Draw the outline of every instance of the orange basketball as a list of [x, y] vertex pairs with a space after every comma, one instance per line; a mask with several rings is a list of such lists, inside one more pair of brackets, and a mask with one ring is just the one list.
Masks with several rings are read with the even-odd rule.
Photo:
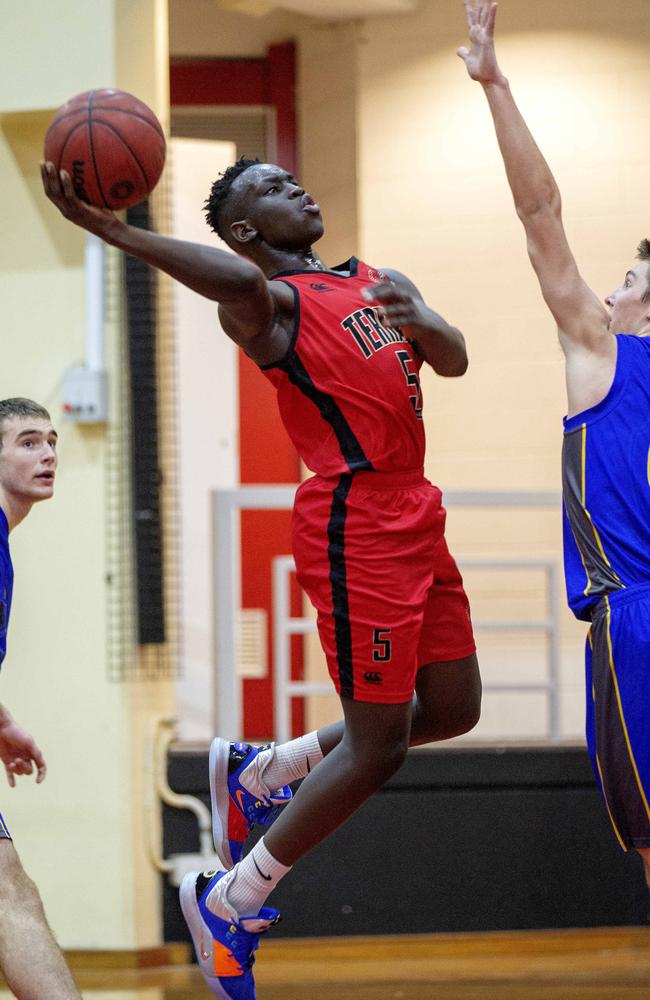
[[112, 209], [123, 209], [142, 201], [152, 191], [159, 179], [165, 162], [166, 144], [164, 133], [156, 116], [146, 104], [129, 93], [114, 89], [97, 89], [77, 95], [57, 110], [45, 135], [44, 158], [69, 173], [77, 197], [95, 206]]

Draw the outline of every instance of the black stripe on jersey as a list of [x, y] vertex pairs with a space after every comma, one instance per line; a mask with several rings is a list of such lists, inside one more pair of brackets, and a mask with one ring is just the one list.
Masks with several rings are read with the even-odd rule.
[[[287, 352], [279, 361], [259, 367], [264, 371], [277, 368], [285, 372], [292, 383], [316, 405], [322, 418], [331, 426], [336, 436], [342, 454], [351, 471], [373, 471], [373, 465], [366, 455], [342, 412], [332, 397], [315, 386], [307, 370], [296, 352], [300, 322], [300, 296], [296, 287], [287, 282], [294, 296], [294, 327]], [[351, 262], [356, 270], [357, 259], [352, 257]]]
[[367, 457], [344, 415], [332, 397], [316, 387], [298, 355], [294, 352], [291, 356], [277, 366], [285, 371], [290, 381], [316, 405], [322, 417], [333, 429], [343, 456], [351, 471], [373, 471], [373, 465]]
[[353, 699], [354, 693], [351, 626], [350, 622], [345, 557], [345, 524], [347, 512], [346, 502], [353, 478], [351, 474], [343, 473], [334, 491], [328, 527], [328, 557], [329, 561], [338, 669], [341, 695]]

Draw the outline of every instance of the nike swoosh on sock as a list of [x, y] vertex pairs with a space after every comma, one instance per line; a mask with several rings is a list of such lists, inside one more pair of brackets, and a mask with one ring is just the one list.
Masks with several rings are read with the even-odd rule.
[[268, 881], [272, 880], [272, 876], [268, 876], [263, 873], [259, 867], [255, 859], [255, 857], [252, 858], [252, 859], [255, 866], [258, 872], [262, 878]]

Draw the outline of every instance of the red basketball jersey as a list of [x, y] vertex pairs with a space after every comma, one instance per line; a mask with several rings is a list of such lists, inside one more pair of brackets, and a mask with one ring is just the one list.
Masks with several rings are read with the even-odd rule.
[[261, 369], [277, 389], [281, 418], [301, 458], [312, 471], [326, 478], [357, 470], [404, 471], [423, 467], [425, 439], [422, 417], [422, 400], [418, 373], [423, 361], [401, 331], [381, 324], [377, 308], [362, 298], [362, 289], [387, 280], [385, 276], [354, 258], [336, 268], [322, 272], [312, 270], [284, 272], [273, 277], [291, 286], [295, 300], [295, 326], [289, 350], [281, 361]]

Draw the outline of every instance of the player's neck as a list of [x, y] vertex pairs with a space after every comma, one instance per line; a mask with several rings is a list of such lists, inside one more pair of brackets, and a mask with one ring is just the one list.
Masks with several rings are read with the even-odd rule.
[[268, 278], [276, 274], [289, 271], [317, 271], [321, 272], [329, 270], [327, 266], [315, 251], [311, 248], [293, 252], [269, 248], [267, 259], [261, 266]]
[[34, 502], [13, 496], [0, 488], [0, 508], [4, 513], [7, 520], [9, 533], [28, 515]]

